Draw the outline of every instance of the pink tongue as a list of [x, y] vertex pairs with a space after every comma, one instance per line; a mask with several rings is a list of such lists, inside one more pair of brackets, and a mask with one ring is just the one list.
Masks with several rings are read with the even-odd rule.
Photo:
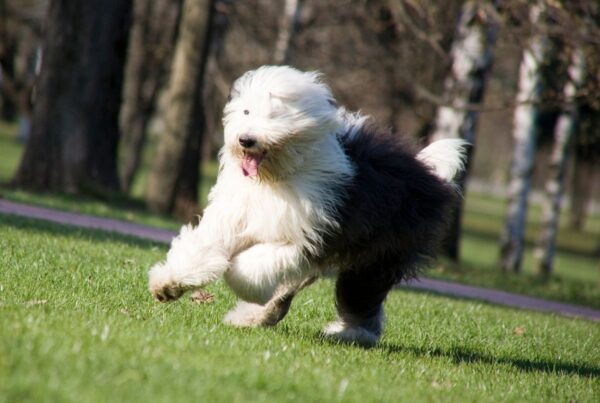
[[242, 160], [241, 166], [244, 176], [249, 176], [253, 177], [258, 175], [258, 168], [262, 158], [257, 156], [246, 154]]

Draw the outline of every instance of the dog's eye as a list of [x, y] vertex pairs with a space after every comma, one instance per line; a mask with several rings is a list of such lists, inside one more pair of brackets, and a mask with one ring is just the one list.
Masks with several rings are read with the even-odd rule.
[[249, 110], [245, 110], [242, 112], [246, 115], [249, 115]]

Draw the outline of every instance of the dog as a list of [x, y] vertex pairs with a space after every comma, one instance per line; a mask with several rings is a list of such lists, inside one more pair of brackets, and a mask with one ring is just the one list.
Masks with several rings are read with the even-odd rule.
[[219, 155], [220, 167], [216, 183], [210, 192], [208, 204], [197, 227], [185, 226], [173, 240], [165, 261], [154, 265], [149, 272], [149, 291], [160, 302], [175, 300], [185, 293], [222, 277], [239, 298], [237, 306], [225, 316], [224, 323], [236, 326], [273, 326], [284, 318], [295, 295], [325, 273], [333, 270], [336, 276], [335, 295], [338, 318], [324, 329], [324, 335], [340, 341], [369, 346], [377, 342], [383, 331], [383, 303], [389, 291], [400, 282], [414, 277], [433, 260], [458, 194], [452, 180], [464, 168], [465, 142], [457, 139], [439, 140], [417, 153], [397, 136], [376, 128], [369, 117], [338, 107], [331, 91], [318, 72], [303, 72], [288, 66], [264, 66], [246, 73], [234, 82], [224, 113], [224, 145]]

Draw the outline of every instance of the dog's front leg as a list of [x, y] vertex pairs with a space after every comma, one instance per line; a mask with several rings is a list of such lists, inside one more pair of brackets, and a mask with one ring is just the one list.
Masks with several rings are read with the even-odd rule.
[[232, 258], [231, 265], [224, 275], [226, 282], [242, 300], [262, 305], [272, 299], [276, 290], [281, 284], [301, 281], [307, 274], [306, 264], [301, 248], [296, 245], [287, 243], [261, 243], [253, 246], [241, 252]]
[[165, 262], [158, 263], [152, 267], [149, 273], [149, 290], [156, 299], [162, 302], [178, 299], [186, 291], [201, 287], [223, 275], [229, 266], [229, 256], [221, 239], [215, 231], [210, 231], [205, 222], [194, 228], [187, 226], [183, 227], [179, 235], [173, 240]]
[[225, 316], [224, 323], [240, 327], [265, 326], [272, 326], [279, 322], [287, 314], [293, 298], [299, 290], [313, 282], [316, 277], [310, 271], [301, 249], [293, 244], [274, 243], [256, 244], [233, 257], [231, 266], [224, 275], [226, 281], [240, 299], [237, 306]]

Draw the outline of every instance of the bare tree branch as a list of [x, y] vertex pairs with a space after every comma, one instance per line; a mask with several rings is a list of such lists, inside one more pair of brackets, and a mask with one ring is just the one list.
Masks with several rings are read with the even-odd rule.
[[392, 1], [389, 6], [391, 12], [394, 20], [399, 21], [418, 39], [426, 44], [433, 49], [436, 54], [446, 62], [449, 62], [450, 59], [447, 52], [442, 48], [438, 41], [431, 37], [431, 35], [425, 32], [415, 25], [406, 10], [402, 1]]

